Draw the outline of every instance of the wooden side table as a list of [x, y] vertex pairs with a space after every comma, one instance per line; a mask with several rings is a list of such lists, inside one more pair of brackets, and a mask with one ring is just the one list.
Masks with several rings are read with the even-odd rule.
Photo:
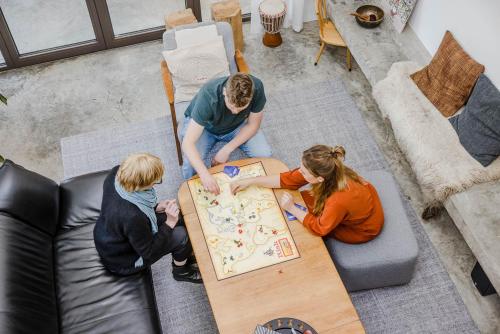
[[242, 15], [240, 5], [238, 0], [227, 0], [212, 4], [211, 11], [212, 19], [217, 22], [221, 22], [223, 21], [228, 22], [232, 26], [235, 48], [243, 52], [244, 48], [243, 34], [242, 27]]
[[171, 29], [177, 26], [189, 24], [198, 22], [196, 18], [193, 13], [191, 7], [186, 9], [170, 13], [165, 18], [165, 23], [166, 29]]

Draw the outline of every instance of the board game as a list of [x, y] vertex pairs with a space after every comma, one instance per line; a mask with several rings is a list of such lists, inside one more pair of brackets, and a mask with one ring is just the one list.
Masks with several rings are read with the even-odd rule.
[[239, 167], [227, 166], [223, 172], [213, 174], [221, 190], [218, 196], [205, 191], [199, 179], [190, 180], [188, 184], [211, 258], [218, 280], [224, 279], [300, 257], [298, 251], [287, 224], [273, 191], [266, 188], [252, 186], [234, 195], [230, 191], [230, 183], [239, 179], [257, 176], [266, 175], [263, 165], [259, 162]]

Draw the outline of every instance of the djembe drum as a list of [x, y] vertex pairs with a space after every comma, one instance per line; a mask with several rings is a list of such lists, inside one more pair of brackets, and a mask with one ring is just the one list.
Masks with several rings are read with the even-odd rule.
[[270, 47], [276, 47], [282, 44], [282, 40], [280, 30], [284, 22], [286, 11], [286, 5], [284, 1], [280, 0], [264, 0], [259, 6], [259, 11], [261, 22], [265, 31], [263, 38], [263, 45]]

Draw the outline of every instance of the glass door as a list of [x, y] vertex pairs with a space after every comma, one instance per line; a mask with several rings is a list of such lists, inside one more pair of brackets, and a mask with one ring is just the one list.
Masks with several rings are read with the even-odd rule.
[[189, 1], [183, 0], [144, 0], [140, 1], [134, 0], [107, 0], [95, 1], [100, 15], [103, 30], [107, 46], [112, 47], [122, 46], [150, 40], [160, 39], [165, 29], [165, 17], [172, 12], [184, 9], [188, 6]]
[[161, 38], [165, 28], [165, 15], [188, 7], [192, 8], [196, 17], [201, 20], [200, 0], [43, 0], [0, 0], [0, 70], [29, 65], [97, 51]]
[[2, 53], [0, 51], [0, 67], [4, 67], [6, 66], [6, 62], [4, 58]]
[[141, 1], [131, 0], [107, 0], [108, 8], [115, 37], [141, 31], [145, 31], [158, 28], [163, 29], [165, 24], [164, 21], [165, 16], [175, 11], [178, 11], [186, 8], [185, 0], [145, 0]]
[[[0, 71], [3, 70], [7, 69], [13, 65], [11, 59], [11, 57], [9, 57], [9, 52], [6, 44], [4, 40], [0, 34]], [[0, 18], [2, 17], [1, 12], [1, 7], [0, 10]]]
[[57, 48], [68, 45], [77, 44], [84, 42], [96, 42], [96, 39], [86, 4], [84, 0], [48, 0], [44, 1], [34, 0], [0, 0], [0, 4], [8, 26], [20, 55], [23, 55], [49, 49]]
[[99, 50], [104, 48], [104, 41], [96, 18], [93, 0], [46, 0], [42, 1], [34, 0], [0, 0], [0, 33], [5, 47], [8, 51], [12, 59], [13, 67], [23, 66]]
[[240, 0], [240, 4], [243, 16], [250, 15], [251, 13], [251, 0]]
[[201, 11], [202, 21], [205, 22], [212, 21], [211, 14], [211, 5], [216, 2], [220, 1], [218, 0], [201, 0]]

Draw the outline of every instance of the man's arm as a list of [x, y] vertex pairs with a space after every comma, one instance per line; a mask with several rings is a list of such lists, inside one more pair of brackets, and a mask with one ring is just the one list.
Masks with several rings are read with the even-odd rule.
[[189, 122], [182, 144], [182, 149], [192, 166], [196, 171], [200, 177], [205, 189], [215, 194], [220, 194], [220, 189], [216, 181], [208, 171], [196, 147], [196, 143], [199, 139], [204, 131], [204, 127], [192, 119]]
[[235, 137], [222, 148], [217, 153], [214, 159], [216, 163], [225, 163], [229, 159], [229, 155], [237, 148], [246, 142], [256, 134], [260, 127], [263, 117], [263, 111], [256, 113], [251, 112], [248, 118], [248, 122], [239, 132]]

